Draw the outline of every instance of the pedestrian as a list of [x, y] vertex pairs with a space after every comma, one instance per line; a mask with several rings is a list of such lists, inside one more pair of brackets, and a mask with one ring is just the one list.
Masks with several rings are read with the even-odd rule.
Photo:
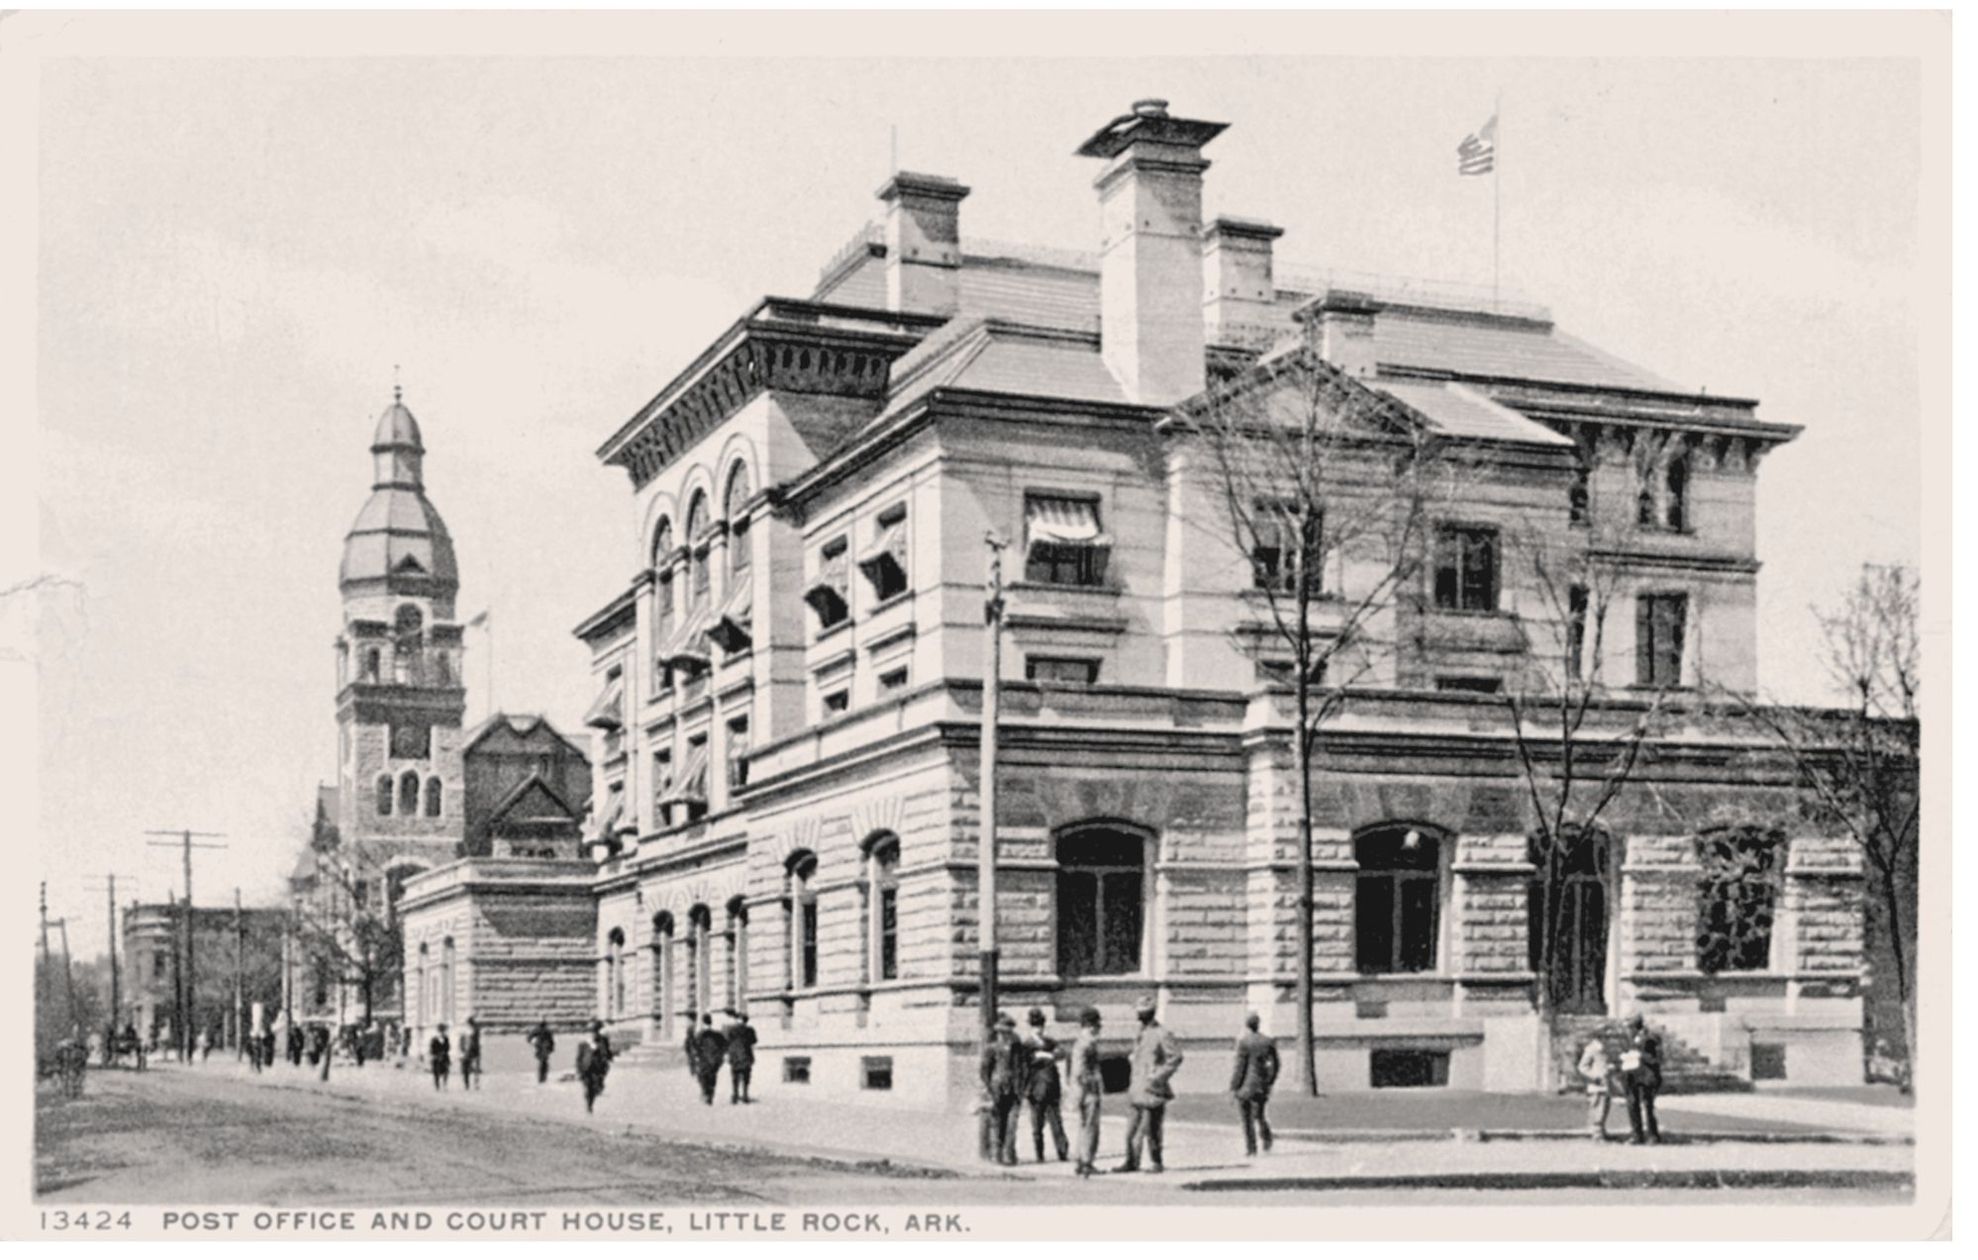
[[1069, 1145], [1062, 1118], [1062, 1082], [1058, 1061], [1064, 1054], [1056, 1040], [1048, 1035], [1046, 1017], [1040, 1008], [1030, 1008], [1027, 1017], [1028, 1031], [1023, 1038], [1027, 1064], [1024, 1094], [1029, 1108], [1031, 1133], [1037, 1162], [1045, 1162], [1045, 1129], [1049, 1126], [1059, 1162], [1069, 1160]]
[[264, 1065], [271, 1070], [278, 1050], [276, 1036], [271, 1026], [262, 1033], [262, 1057]]
[[1163, 1138], [1165, 1107], [1175, 1096], [1170, 1082], [1185, 1058], [1172, 1032], [1158, 1023], [1156, 998], [1148, 995], [1135, 1007], [1140, 1026], [1131, 1055], [1131, 1079], [1127, 1098], [1133, 1109], [1126, 1141], [1126, 1159], [1115, 1172], [1140, 1172], [1143, 1140], [1148, 1154], [1147, 1173], [1164, 1173]]
[[712, 1012], [702, 1016], [702, 1024], [698, 1032], [696, 1061], [697, 1065], [696, 1074], [704, 1104], [712, 1106], [718, 1085], [719, 1072], [726, 1057], [727, 1044], [725, 1037], [713, 1025]]
[[1014, 1018], [1006, 1013], [999, 1015], [982, 1051], [979, 1074], [989, 1105], [989, 1139], [985, 1157], [1003, 1165], [1016, 1165], [1016, 1130], [1027, 1071], [1025, 1049], [1016, 1036]]
[[476, 1016], [470, 1015], [467, 1021], [467, 1030], [461, 1038], [459, 1046], [460, 1070], [464, 1088], [471, 1090], [477, 1088], [476, 1080], [482, 1075], [482, 1049], [481, 1034]]
[[589, 1037], [579, 1045], [577, 1055], [577, 1072], [582, 1082], [587, 1113], [593, 1112], [595, 1099], [602, 1093], [613, 1055], [609, 1038], [604, 1032], [602, 1021], [593, 1019]]
[[687, 1068], [691, 1077], [698, 1083], [701, 1073], [700, 1062], [699, 1017], [697, 1012], [690, 1009], [685, 1014], [684, 1021], [686, 1029], [682, 1044]]
[[1583, 1047], [1576, 1069], [1582, 1078], [1589, 1107], [1588, 1115], [1591, 1139], [1597, 1142], [1605, 1142], [1608, 1137], [1607, 1126], [1612, 1100], [1611, 1078], [1613, 1074], [1613, 1066], [1602, 1038], [1596, 1032]]
[[1237, 1038], [1230, 1090], [1238, 1105], [1247, 1154], [1253, 1157], [1258, 1154], [1260, 1140], [1262, 1152], [1268, 1153], [1272, 1149], [1273, 1137], [1266, 1114], [1268, 1100], [1280, 1070], [1280, 1060], [1273, 1040], [1260, 1032], [1260, 1016], [1253, 1012], [1246, 1016], [1246, 1032]]
[[1642, 1015], [1636, 1013], [1630, 1021], [1631, 1038], [1629, 1046], [1622, 1056], [1622, 1069], [1627, 1098], [1633, 1144], [1662, 1143], [1655, 1111], [1655, 1102], [1662, 1084], [1662, 1045], [1660, 1036], [1646, 1025]]
[[262, 1062], [261, 1048], [262, 1044], [260, 1032], [254, 1031], [246, 1039], [247, 1055], [252, 1072], [257, 1075], [261, 1072]]
[[757, 1034], [750, 1024], [745, 1011], [730, 1011], [732, 1021], [726, 1031], [726, 1050], [731, 1079], [731, 1105], [752, 1103], [749, 1093]]
[[446, 1089], [451, 1069], [451, 1043], [445, 1023], [439, 1023], [428, 1045], [428, 1062], [435, 1089], [442, 1091]]
[[211, 1051], [212, 1039], [209, 1030], [202, 1029], [198, 1035], [197, 1046], [200, 1061], [202, 1065], [208, 1060]]
[[1080, 1030], [1071, 1050], [1070, 1069], [1072, 1082], [1078, 1089], [1079, 1125], [1077, 1175], [1088, 1178], [1094, 1174], [1100, 1134], [1104, 1084], [1099, 1040], [1102, 1028], [1102, 1018], [1097, 1008], [1087, 1006], [1079, 1016]]
[[334, 1048], [332, 1035], [327, 1025], [317, 1027], [320, 1056], [314, 1061], [319, 1063], [319, 1079], [325, 1082], [329, 1080]]
[[286, 1034], [287, 1056], [291, 1065], [297, 1067], [301, 1066], [304, 1053], [304, 1042], [302, 1030], [298, 1024], [290, 1022]]
[[555, 1048], [555, 1038], [547, 1022], [540, 1019], [538, 1024], [528, 1035], [528, 1041], [534, 1052], [537, 1065], [537, 1077], [539, 1085], [546, 1082], [552, 1054]]

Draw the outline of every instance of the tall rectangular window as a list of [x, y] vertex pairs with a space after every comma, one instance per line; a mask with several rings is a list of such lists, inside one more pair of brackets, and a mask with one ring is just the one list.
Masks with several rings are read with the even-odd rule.
[[1355, 841], [1355, 854], [1359, 865], [1355, 893], [1356, 961], [1359, 972], [1371, 974], [1422, 972], [1435, 969], [1440, 875], [1438, 839], [1416, 828], [1395, 826], [1368, 833]]
[[1099, 504], [1095, 497], [1043, 494], [1030, 494], [1025, 497], [1026, 527], [1025, 580], [1040, 584], [1079, 586], [1103, 586], [1113, 540], [1100, 529]]
[[1637, 604], [1637, 684], [1646, 687], [1679, 687], [1683, 685], [1683, 654], [1687, 615], [1687, 596], [1682, 594], [1648, 594], [1639, 597]]
[[747, 787], [749, 771], [749, 720], [747, 716], [740, 716], [728, 722], [727, 735], [728, 767], [728, 786], [732, 791]]
[[1471, 612], [1494, 611], [1498, 608], [1499, 537], [1497, 529], [1481, 526], [1443, 526], [1437, 532], [1434, 559], [1434, 602], [1439, 609]]
[[[1305, 514], [1285, 505], [1266, 502], [1256, 505], [1252, 532], [1254, 539], [1252, 554], [1253, 580], [1259, 589], [1295, 592], [1301, 562], [1306, 591], [1315, 595], [1324, 590], [1325, 539], [1323, 514], [1315, 511]], [[1303, 558], [1290, 546], [1292, 537], [1300, 533], [1304, 536]]]

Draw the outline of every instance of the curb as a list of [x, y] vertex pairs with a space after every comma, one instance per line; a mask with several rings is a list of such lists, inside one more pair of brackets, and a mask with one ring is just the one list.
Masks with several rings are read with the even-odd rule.
[[1626, 1190], [1661, 1189], [1742, 1190], [1767, 1189], [1889, 1189], [1914, 1191], [1914, 1174], [1906, 1171], [1866, 1170], [1699, 1169], [1695, 1170], [1599, 1170], [1564, 1172], [1502, 1173], [1388, 1174], [1211, 1180], [1183, 1183], [1183, 1189], [1196, 1192], [1325, 1191], [1392, 1189], [1425, 1189], [1487, 1191], [1575, 1189]]
[[[1567, 1141], [1593, 1145], [1586, 1129], [1422, 1129], [1400, 1130], [1356, 1129], [1322, 1130], [1273, 1128], [1276, 1139], [1313, 1145], [1390, 1144], [1426, 1142], [1478, 1142]], [[1689, 1130], [1665, 1135], [1664, 1145], [1737, 1144], [1887, 1146], [1914, 1146], [1914, 1135], [1880, 1132], [1806, 1129], [1802, 1130]], [[1169, 1123], [1168, 1129], [1200, 1133], [1235, 1134], [1233, 1127], [1200, 1122]], [[1629, 1144], [1625, 1135], [1617, 1135], [1598, 1145], [1620, 1146]]]

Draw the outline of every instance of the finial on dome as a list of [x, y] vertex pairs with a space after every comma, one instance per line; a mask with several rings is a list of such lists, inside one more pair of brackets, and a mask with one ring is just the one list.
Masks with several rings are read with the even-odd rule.
[[399, 379], [400, 365], [394, 363], [394, 382], [393, 386], [394, 398], [394, 402], [398, 403], [402, 402], [402, 387]]

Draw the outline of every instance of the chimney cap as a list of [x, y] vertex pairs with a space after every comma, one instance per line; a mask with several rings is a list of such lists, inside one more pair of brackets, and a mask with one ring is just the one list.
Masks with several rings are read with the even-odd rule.
[[902, 170], [894, 172], [875, 194], [879, 200], [891, 202], [912, 195], [925, 199], [959, 201], [968, 196], [972, 190], [951, 177]]
[[1329, 314], [1374, 316], [1383, 308], [1383, 304], [1369, 294], [1361, 291], [1346, 289], [1328, 289], [1325, 293], [1307, 302], [1294, 312], [1293, 319], [1301, 323]]
[[1130, 113], [1117, 117], [1086, 140], [1076, 151], [1077, 156], [1111, 158], [1139, 143], [1158, 143], [1187, 148], [1200, 148], [1228, 128], [1228, 124], [1215, 122], [1174, 118], [1168, 112], [1168, 102], [1157, 98], [1145, 98], [1134, 103]]
[[1266, 240], [1275, 240], [1285, 235], [1285, 229], [1261, 219], [1230, 215], [1218, 215], [1204, 231], [1205, 237], [1220, 236]]

